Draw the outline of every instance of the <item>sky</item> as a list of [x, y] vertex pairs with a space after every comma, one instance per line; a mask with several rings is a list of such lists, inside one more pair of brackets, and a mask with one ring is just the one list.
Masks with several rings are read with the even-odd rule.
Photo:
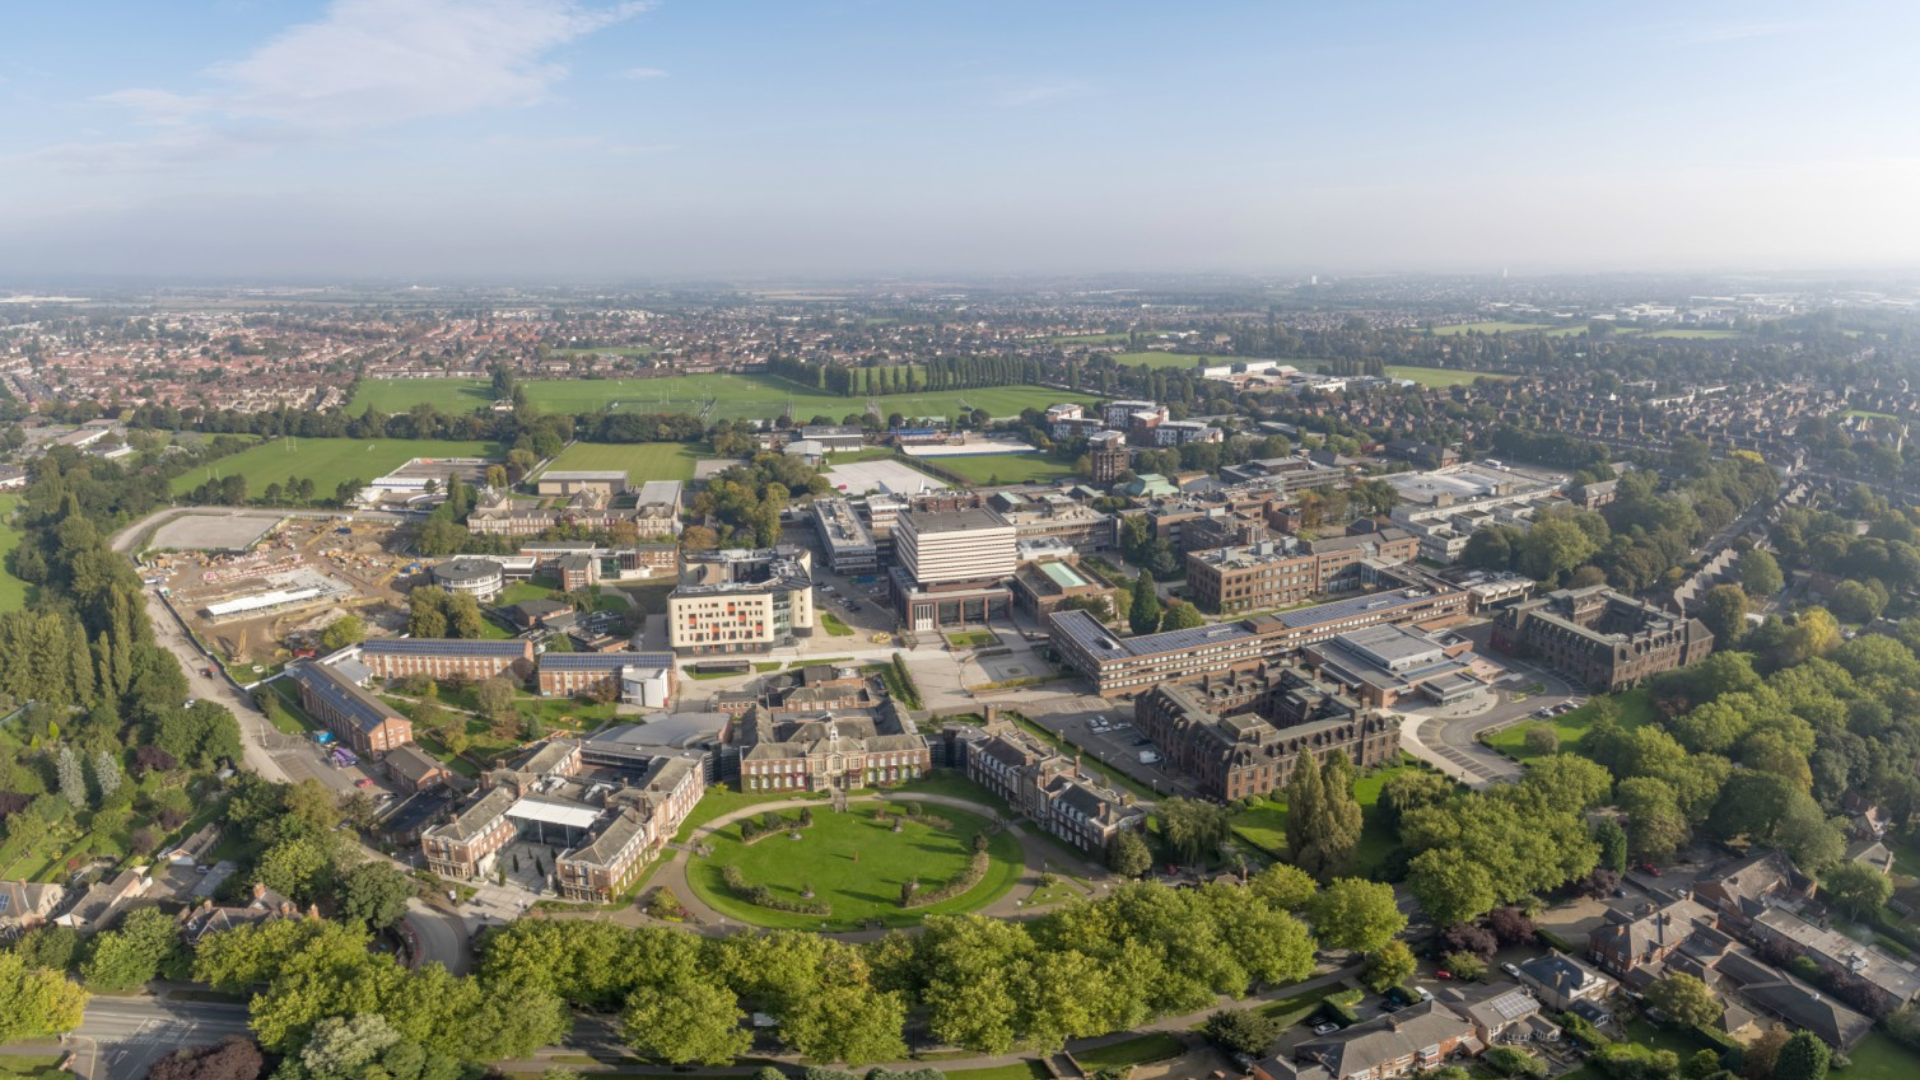
[[0, 37], [0, 277], [18, 282], [91, 275], [160, 279], [572, 281], [1118, 273], [1859, 269], [1920, 266], [1920, 5], [1909, 1], [1562, 3], [1039, 0], [12, 0]]

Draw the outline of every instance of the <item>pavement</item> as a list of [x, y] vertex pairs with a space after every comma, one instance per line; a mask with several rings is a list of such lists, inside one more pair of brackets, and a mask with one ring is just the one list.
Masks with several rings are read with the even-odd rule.
[[[1487, 646], [1488, 624], [1457, 629], [1463, 635], [1474, 638], [1477, 654], [1498, 658], [1497, 662], [1508, 670], [1492, 706], [1469, 715], [1447, 715], [1424, 710], [1400, 711], [1403, 748], [1439, 769], [1445, 774], [1476, 789], [1519, 779], [1524, 767], [1480, 743], [1480, 736], [1534, 719], [1537, 710], [1568, 704], [1577, 706], [1589, 700], [1586, 690], [1553, 671], [1516, 658], [1492, 653]], [[1544, 690], [1516, 698], [1514, 691], [1539, 684]]]
[[247, 1007], [220, 1002], [170, 1000], [163, 996], [95, 997], [88, 1004], [82, 1026], [57, 1042], [20, 1043], [0, 1047], [0, 1055], [74, 1054], [73, 1072], [81, 1080], [141, 1080], [154, 1062], [177, 1049], [208, 1045], [231, 1035], [249, 1035]]

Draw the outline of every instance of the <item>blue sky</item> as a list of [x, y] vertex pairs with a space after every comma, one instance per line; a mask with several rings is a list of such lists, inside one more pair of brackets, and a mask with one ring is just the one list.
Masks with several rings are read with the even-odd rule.
[[1163, 271], [1340, 272], [1418, 269], [1911, 267], [1920, 260], [1920, 5], [1908, 3], [1163, 3], [967, 0], [408, 0], [100, 2], [9, 4], [0, 61], [0, 275], [587, 278]]

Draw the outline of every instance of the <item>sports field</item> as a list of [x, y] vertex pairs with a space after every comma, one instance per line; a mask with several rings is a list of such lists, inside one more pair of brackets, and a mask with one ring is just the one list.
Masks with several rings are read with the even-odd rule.
[[[0, 567], [4, 567], [5, 557], [17, 547], [24, 535], [12, 525], [12, 515], [19, 502], [19, 495], [0, 495]], [[0, 612], [18, 610], [26, 606], [28, 585], [4, 569], [0, 569]]]
[[698, 455], [696, 446], [678, 443], [606, 444], [575, 442], [564, 449], [553, 461], [549, 468], [564, 470], [625, 470], [630, 483], [637, 485], [648, 480], [691, 480]]
[[[703, 415], [708, 419], [774, 419], [791, 407], [797, 421], [824, 414], [837, 422], [847, 415], [866, 412], [866, 396], [842, 397], [766, 375], [717, 373], [674, 376], [656, 379], [586, 380], [534, 380], [522, 383], [529, 403], [544, 411], [578, 415], [611, 411]], [[899, 412], [908, 417], [951, 417], [963, 409], [983, 408], [996, 418], [1013, 417], [1029, 406], [1042, 409], [1057, 402], [1095, 400], [1092, 396], [1030, 386], [880, 396], [876, 400], [883, 415]], [[490, 401], [486, 384], [480, 380], [364, 380], [350, 408], [357, 411], [370, 402], [383, 412], [398, 413], [424, 401], [451, 413], [465, 413]]]
[[1508, 376], [1462, 370], [1402, 365], [1387, 365], [1386, 370], [1387, 377], [1412, 380], [1425, 387], [1440, 388], [1471, 384], [1478, 378], [1504, 379]]
[[347, 411], [357, 417], [369, 406], [386, 415], [405, 413], [416, 404], [431, 403], [443, 413], [463, 414], [492, 403], [491, 385], [487, 380], [459, 378], [429, 378], [425, 379], [362, 379]]
[[372, 481], [412, 458], [480, 457], [504, 460], [505, 450], [497, 444], [477, 441], [320, 439], [278, 439], [213, 462], [173, 479], [172, 489], [175, 494], [186, 493], [211, 478], [243, 474], [247, 478], [249, 497], [258, 497], [267, 485], [294, 477], [313, 480], [316, 498], [331, 498], [339, 483], [353, 479]]
[[975, 484], [986, 485], [1043, 482], [1056, 480], [1071, 475], [1071, 465], [1034, 452], [1030, 454], [1001, 454], [955, 455], [919, 459], [921, 462], [963, 477]]

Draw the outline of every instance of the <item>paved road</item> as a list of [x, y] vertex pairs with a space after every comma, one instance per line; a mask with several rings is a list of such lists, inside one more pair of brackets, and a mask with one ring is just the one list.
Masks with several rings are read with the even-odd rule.
[[87, 1006], [84, 1023], [67, 1042], [77, 1055], [76, 1072], [83, 1080], [139, 1080], [157, 1059], [179, 1048], [208, 1045], [230, 1035], [248, 1035], [247, 1012], [244, 1006], [205, 1002], [179, 1002], [144, 996], [131, 998], [95, 997]]
[[[1587, 691], [1551, 670], [1512, 657], [1500, 656], [1498, 662], [1510, 672], [1494, 706], [1469, 716], [1452, 716], [1424, 712], [1403, 712], [1402, 739], [1408, 751], [1475, 788], [1518, 779], [1523, 771], [1521, 766], [1481, 744], [1479, 737], [1534, 718], [1536, 711], [1565, 704], [1582, 705], [1588, 698]], [[1476, 652], [1490, 657], [1488, 624], [1458, 628], [1456, 632], [1475, 639]], [[1510, 692], [1538, 683], [1543, 691], [1515, 700]]]

